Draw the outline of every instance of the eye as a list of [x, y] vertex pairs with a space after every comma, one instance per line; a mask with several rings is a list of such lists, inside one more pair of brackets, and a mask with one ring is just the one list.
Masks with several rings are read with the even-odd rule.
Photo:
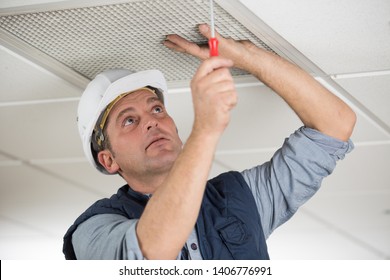
[[156, 113], [162, 113], [164, 111], [162, 107], [161, 106], [157, 106], [153, 108], [153, 112]]
[[125, 119], [124, 122], [124, 126], [128, 126], [134, 124], [135, 122], [134, 118], [130, 117], [129, 117]]

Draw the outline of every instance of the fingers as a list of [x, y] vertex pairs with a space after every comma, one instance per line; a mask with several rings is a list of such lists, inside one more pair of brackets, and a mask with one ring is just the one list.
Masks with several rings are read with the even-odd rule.
[[167, 35], [166, 39], [163, 43], [165, 46], [175, 51], [177, 51], [183, 53], [187, 53], [194, 56], [204, 60], [208, 58], [208, 53], [207, 49], [185, 39], [178, 35], [174, 34], [169, 34], [171, 35]]
[[191, 82], [191, 90], [193, 101], [195, 115], [194, 126], [193, 130], [208, 135], [214, 135], [220, 137], [228, 124], [230, 119], [230, 111], [237, 103], [237, 94], [235, 88], [234, 81], [229, 70], [233, 63], [230, 59], [219, 57], [213, 57], [202, 62], [194, 76]]
[[[211, 30], [208, 24], [200, 24], [199, 27], [199, 31], [202, 35], [208, 39], [212, 38], [211, 37]], [[215, 36], [219, 41], [222, 37], [223, 38], [215, 29]]]
[[196, 51], [197, 45], [194, 43], [190, 42], [187, 40], [178, 35], [174, 34], [171, 34], [166, 36], [166, 40], [162, 43], [166, 46], [174, 49], [175, 50], [182, 52], [186, 52], [190, 53]]
[[[242, 69], [248, 71], [246, 68], [252, 60], [251, 53], [257, 49], [255, 45], [248, 40], [236, 40], [229, 38], [224, 37], [215, 30], [215, 36], [219, 42], [218, 49], [219, 56], [223, 57], [227, 57], [234, 62], [234, 67]], [[199, 32], [204, 36], [210, 40], [211, 34], [211, 30], [209, 25], [205, 24], [201, 24], [199, 27]]]
[[191, 87], [193, 94], [208, 95], [208, 94], [216, 96], [222, 94], [223, 98], [231, 96], [233, 92], [235, 96], [235, 86], [234, 81], [227, 68], [221, 68], [216, 70], [204, 77], [200, 79], [196, 80], [192, 80]]
[[219, 100], [220, 105], [226, 112], [229, 111], [237, 105], [237, 101], [238, 101], [235, 87], [233, 82], [231, 81], [224, 80], [219, 82], [215, 84], [214, 88], [212, 90], [217, 96]]
[[193, 79], [193, 80], [197, 80], [202, 78], [213, 72], [215, 70], [221, 68], [229, 68], [233, 66], [233, 62], [232, 60], [220, 57], [212, 57], [206, 61], [201, 64], [196, 73]]
[[[178, 35], [174, 34], [166, 35], [166, 40], [162, 43], [168, 48], [178, 52], [185, 53], [192, 55], [201, 59], [202, 60], [209, 58], [209, 50], [207, 44], [201, 46], [193, 42], [187, 40]], [[211, 30], [207, 24], [199, 24], [199, 31], [205, 38], [209, 39], [211, 36]], [[218, 41], [225, 39], [217, 32], [215, 32], [215, 35]]]
[[175, 51], [183, 53], [186, 53], [186, 50], [182, 47], [172, 42], [167, 39], [168, 40], [166, 40], [162, 43], [167, 47]]
[[[221, 105], [225, 104], [229, 110], [235, 105], [237, 101], [236, 97], [236, 93], [234, 81], [228, 68], [232, 65], [232, 60], [216, 57], [207, 60], [202, 63], [199, 68], [191, 82], [191, 87], [195, 96], [200, 94], [200, 96], [209, 95], [209, 101], [214, 98], [224, 100], [224, 102], [217, 102]], [[212, 107], [212, 101], [207, 105]]]

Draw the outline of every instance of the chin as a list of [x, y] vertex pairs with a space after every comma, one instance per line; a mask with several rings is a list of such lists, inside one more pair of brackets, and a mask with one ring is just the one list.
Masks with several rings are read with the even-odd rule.
[[150, 160], [149, 164], [153, 169], [158, 170], [162, 170], [169, 171], [172, 167], [178, 157], [179, 156], [171, 153], [169, 154], [161, 155], [157, 156], [153, 159]]

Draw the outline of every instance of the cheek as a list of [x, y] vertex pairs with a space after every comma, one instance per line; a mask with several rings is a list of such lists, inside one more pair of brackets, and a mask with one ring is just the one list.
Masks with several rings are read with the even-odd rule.
[[167, 124], [167, 127], [169, 127], [169, 132], [170, 130], [171, 135], [178, 139], [178, 141], [182, 142], [179, 136], [179, 131], [175, 123], [172, 118], [169, 117]]
[[137, 149], [135, 148], [140, 146], [138, 145], [141, 144], [136, 141], [139, 141], [139, 137], [135, 137], [137, 136], [132, 134], [134, 134], [133, 132], [131, 135], [128, 133], [116, 133], [118, 134], [113, 134], [113, 135], [110, 139], [111, 147], [114, 153], [118, 156], [118, 155], [123, 153], [127, 154], [127, 155], [136, 153]]

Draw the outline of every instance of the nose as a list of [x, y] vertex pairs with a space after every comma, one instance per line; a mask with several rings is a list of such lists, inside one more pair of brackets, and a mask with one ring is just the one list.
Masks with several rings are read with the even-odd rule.
[[151, 119], [147, 121], [144, 126], [145, 131], [149, 131], [150, 129], [158, 127], [158, 123], [155, 119]]

